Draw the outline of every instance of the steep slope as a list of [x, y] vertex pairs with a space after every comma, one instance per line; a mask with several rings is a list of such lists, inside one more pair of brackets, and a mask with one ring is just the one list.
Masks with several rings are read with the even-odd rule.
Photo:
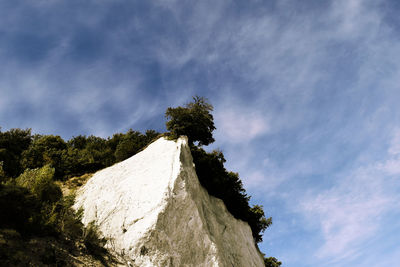
[[83, 224], [93, 222], [98, 225], [101, 232], [108, 240], [107, 247], [113, 252], [118, 254], [126, 265], [137, 266], [263, 266], [263, 260], [254, 243], [250, 228], [247, 223], [236, 219], [228, 212], [222, 201], [209, 195], [199, 183], [195, 171], [186, 137], [180, 137], [176, 142], [160, 138], [143, 151], [120, 163], [96, 173], [78, 193], [76, 198], [75, 209], [83, 208]]

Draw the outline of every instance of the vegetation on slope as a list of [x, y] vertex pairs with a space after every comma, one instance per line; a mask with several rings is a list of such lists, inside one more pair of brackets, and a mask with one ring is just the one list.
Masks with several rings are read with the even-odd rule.
[[39, 168], [49, 164], [55, 169], [54, 175], [56, 180], [64, 180], [74, 176], [79, 176], [87, 173], [91, 173], [124, 160], [135, 154], [147, 145], [156, 137], [160, 134], [150, 129], [144, 134], [136, 131], [130, 130], [125, 133], [118, 133], [107, 139], [91, 135], [87, 137], [82, 135], [76, 136], [65, 142], [60, 136], [48, 135], [32, 135], [30, 129], [12, 129], [5, 132], [0, 132], [0, 162], [3, 162], [4, 176], [14, 178], [18, 177], [25, 170]]
[[[80, 219], [80, 212], [76, 213], [70, 208], [74, 202], [74, 187], [82, 185], [87, 175], [76, 178], [71, 177], [96, 171], [132, 156], [154, 139], [159, 134], [154, 131], [147, 131], [145, 135], [131, 130], [124, 134], [117, 134], [107, 139], [91, 136], [82, 136], [74, 137], [66, 142], [60, 136], [46, 135], [32, 135], [30, 130], [12, 129], [0, 134], [0, 266], [71, 266], [75, 265], [106, 266], [116, 260], [102, 248], [106, 241], [98, 237], [95, 225], [83, 226]], [[62, 190], [69, 193], [63, 195], [59, 184], [66, 184]]]
[[264, 258], [264, 261], [265, 267], [277, 267], [281, 266], [282, 263], [279, 261], [274, 257], [267, 257], [269, 258]]
[[[63, 196], [60, 187], [53, 181], [55, 170], [49, 164], [41, 168], [28, 169], [15, 179], [10, 179], [0, 184], [0, 213], [2, 218], [0, 222], [0, 266], [70, 266], [82, 261], [90, 264], [97, 262], [101, 265], [106, 265], [106, 261], [114, 260], [103, 247], [105, 241], [97, 236], [96, 228], [92, 226], [84, 227], [80, 219], [81, 212], [75, 213], [71, 207], [74, 201], [73, 195]], [[87, 256], [79, 256], [83, 253]]]
[[[2, 235], [2, 229], [12, 229], [25, 238], [31, 236], [57, 236], [59, 241], [87, 240], [83, 243], [90, 254], [100, 255], [104, 252], [100, 248], [103, 241], [96, 237], [94, 229], [85, 229], [79, 220], [79, 216], [72, 211], [73, 196], [67, 197], [62, 195], [60, 187], [53, 180], [58, 180], [68, 183], [70, 178], [94, 172], [126, 159], [143, 149], [159, 135], [155, 130], [149, 130], [144, 134], [131, 130], [125, 133], [118, 133], [106, 139], [100, 137], [79, 135], [65, 142], [60, 136], [48, 135], [32, 135], [31, 130], [13, 129], [5, 132], [0, 132], [0, 210], [2, 217], [0, 224], [0, 240]], [[182, 135], [188, 136], [191, 151], [199, 180], [210, 194], [223, 200], [227, 208], [233, 216], [249, 223], [256, 243], [261, 242], [263, 231], [272, 224], [272, 218], [266, 218], [262, 206], [249, 204], [250, 197], [246, 193], [238, 174], [226, 170], [224, 166], [225, 158], [221, 151], [206, 152], [202, 147], [215, 141], [212, 134], [215, 129], [212, 113], [213, 107], [205, 98], [195, 97], [193, 102], [189, 103], [182, 107], [168, 108], [166, 112], [167, 120], [166, 124], [170, 138], [176, 138]], [[279, 266], [280, 262], [273, 258], [265, 258], [265, 266]], [[10, 254], [0, 246], [0, 262]]]

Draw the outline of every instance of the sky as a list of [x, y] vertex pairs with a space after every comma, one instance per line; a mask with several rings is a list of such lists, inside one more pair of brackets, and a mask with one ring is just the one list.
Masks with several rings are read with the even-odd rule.
[[134, 1], [115, 0], [59, 1], [55, 0], [15, 1], [0, 0], [0, 125], [2, 131], [14, 128], [31, 128], [34, 133], [61, 135], [65, 139], [82, 134], [106, 137], [129, 129], [166, 131], [164, 113], [166, 108], [184, 105], [195, 95], [206, 97], [213, 104], [216, 129], [214, 136], [216, 140], [207, 150], [218, 148], [224, 152], [228, 169], [239, 173], [253, 204], [262, 204], [267, 215], [273, 217], [273, 224], [265, 233], [260, 248], [266, 255], [278, 258], [284, 267], [321, 266], [397, 266], [400, 258], [400, 98], [400, 2], [395, 0], [337, 0], [333, 1], [305, 0], [190, 1], [186, 0]]

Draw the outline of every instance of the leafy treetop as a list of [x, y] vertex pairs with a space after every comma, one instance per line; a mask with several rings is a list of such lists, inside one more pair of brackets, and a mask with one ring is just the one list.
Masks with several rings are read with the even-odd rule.
[[168, 108], [165, 115], [168, 120], [166, 123], [167, 130], [169, 130], [173, 138], [177, 138], [181, 135], [186, 135], [188, 138], [191, 145], [198, 140], [198, 146], [207, 145], [215, 141], [211, 133], [216, 129], [214, 125], [213, 117], [210, 112], [213, 111], [213, 107], [204, 97], [195, 96], [193, 98], [193, 102], [187, 104], [183, 107], [172, 108]]

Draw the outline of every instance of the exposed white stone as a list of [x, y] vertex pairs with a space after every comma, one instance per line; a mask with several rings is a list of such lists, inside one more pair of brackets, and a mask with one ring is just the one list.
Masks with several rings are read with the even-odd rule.
[[74, 209], [84, 208], [82, 223], [87, 224], [94, 221], [103, 235], [108, 239], [107, 247], [122, 258], [126, 265], [135, 266], [236, 266], [264, 266], [263, 259], [254, 243], [250, 228], [247, 223], [236, 219], [229, 213], [221, 200], [208, 195], [207, 191], [200, 185], [195, 171], [186, 137], [181, 137], [176, 141], [171, 141], [161, 138], [149, 145], [145, 150], [126, 160], [96, 173], [77, 193]]

